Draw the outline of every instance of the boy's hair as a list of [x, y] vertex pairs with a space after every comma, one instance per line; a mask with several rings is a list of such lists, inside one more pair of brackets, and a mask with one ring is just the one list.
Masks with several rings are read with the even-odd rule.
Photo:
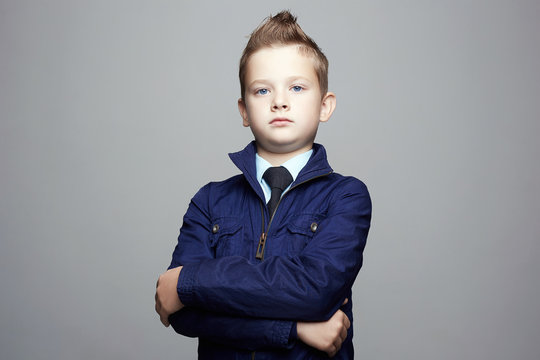
[[315, 63], [314, 67], [318, 77], [322, 97], [326, 94], [328, 87], [328, 60], [316, 43], [307, 35], [303, 31], [296, 21], [296, 17], [292, 15], [289, 11], [281, 11], [280, 13], [269, 17], [253, 31], [240, 59], [239, 72], [242, 99], [244, 98], [245, 90], [245, 77], [247, 64], [251, 55], [262, 48], [277, 45], [298, 45], [298, 49], [302, 54], [313, 57]]

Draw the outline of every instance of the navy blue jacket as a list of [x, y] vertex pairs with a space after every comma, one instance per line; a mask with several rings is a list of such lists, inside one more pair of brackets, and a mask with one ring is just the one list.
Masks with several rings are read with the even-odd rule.
[[[192, 337], [199, 337], [199, 359], [319, 359], [327, 356], [296, 339], [296, 321], [326, 321], [341, 307], [352, 322], [351, 288], [360, 268], [371, 219], [371, 202], [366, 186], [354, 177], [345, 177], [333, 172], [328, 163], [323, 146], [314, 143], [312, 156], [281, 200], [272, 217], [268, 212], [261, 187], [257, 181], [255, 162], [256, 145], [253, 141], [244, 150], [228, 155], [243, 173], [221, 182], [209, 183], [194, 196], [186, 213], [170, 267], [183, 266], [178, 282], [178, 294], [185, 308], [170, 316], [171, 325], [178, 333]], [[353, 359], [352, 334], [352, 324], [347, 337], [335, 359]], [[345, 298], [350, 300], [345, 306], [341, 306]]]

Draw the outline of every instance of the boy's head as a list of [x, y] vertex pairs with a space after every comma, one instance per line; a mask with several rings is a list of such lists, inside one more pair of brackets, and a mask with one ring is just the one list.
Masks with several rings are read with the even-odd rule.
[[244, 98], [246, 89], [245, 78], [248, 62], [251, 56], [260, 49], [270, 47], [276, 47], [290, 45], [297, 45], [299, 52], [309, 57], [313, 60], [316, 73], [318, 78], [320, 90], [323, 95], [328, 91], [328, 60], [316, 43], [306, 34], [296, 22], [296, 18], [289, 11], [283, 11], [273, 16], [269, 17], [253, 31], [240, 59], [239, 72], [239, 77], [241, 89], [241, 97]]
[[335, 94], [327, 92], [328, 82], [327, 77], [328, 61], [315, 42], [308, 37], [296, 23], [296, 19], [288, 12], [283, 12], [269, 18], [253, 32], [240, 61], [240, 77], [242, 96], [238, 101], [239, 110], [243, 119], [243, 125], [251, 128], [256, 140], [258, 153], [272, 163], [269, 159], [273, 158], [276, 163], [311, 149], [318, 129], [318, 124], [329, 119], [335, 107]]

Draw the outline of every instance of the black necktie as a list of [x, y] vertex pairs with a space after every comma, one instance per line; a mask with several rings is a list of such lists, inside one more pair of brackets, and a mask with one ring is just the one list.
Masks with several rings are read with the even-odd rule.
[[263, 175], [263, 178], [271, 188], [271, 197], [267, 205], [271, 216], [272, 216], [284, 190], [292, 183], [293, 179], [291, 175], [285, 167], [281, 166], [279, 167], [271, 167], [267, 169]]

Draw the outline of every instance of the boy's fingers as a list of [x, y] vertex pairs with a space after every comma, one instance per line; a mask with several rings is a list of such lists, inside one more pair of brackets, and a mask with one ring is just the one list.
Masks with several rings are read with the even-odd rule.
[[158, 296], [156, 291], [155, 298], [155, 309], [158, 314], [160, 313], [161, 305], [158, 299]]
[[168, 319], [160, 316], [160, 319], [162, 323], [165, 327], [168, 327], [169, 325]]
[[157, 292], [156, 291], [155, 300], [155, 310], [160, 317], [160, 320], [165, 327], [167, 327], [171, 324], [169, 324], [167, 315], [164, 311], [158, 298]]
[[346, 298], [342, 304], [342, 306], [348, 303], [348, 298]]
[[338, 349], [334, 346], [336, 345], [332, 345], [332, 346], [327, 353], [329, 356], [330, 357], [334, 357], [337, 352]]
[[344, 322], [346, 329], [349, 329], [350, 327], [350, 321], [346, 315], [345, 316]]
[[340, 338], [338, 338], [334, 343], [334, 348], [332, 352], [333, 353], [332, 357], [333, 356], [340, 350], [342, 342]]
[[347, 336], [347, 328], [342, 328], [341, 333], [341, 340], [342, 342], [345, 341], [345, 340]]

